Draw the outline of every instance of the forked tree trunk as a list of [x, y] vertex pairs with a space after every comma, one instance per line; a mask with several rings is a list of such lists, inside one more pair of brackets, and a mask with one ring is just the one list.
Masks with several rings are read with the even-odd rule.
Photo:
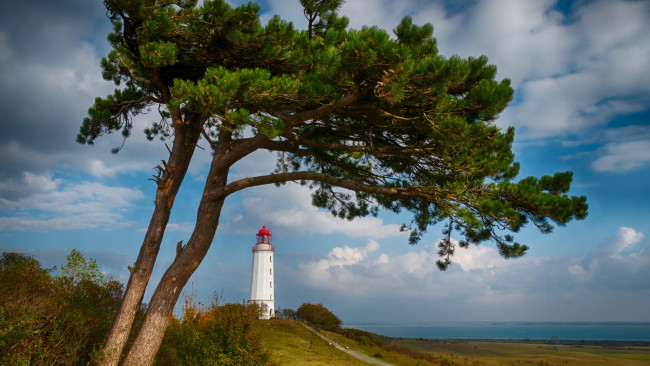
[[219, 194], [221, 188], [226, 184], [228, 172], [227, 168], [222, 170], [214, 170], [214, 164], [208, 176], [205, 189], [198, 210], [196, 226], [187, 244], [176, 257], [163, 276], [150, 302], [141, 328], [123, 363], [123, 366], [147, 366], [153, 364], [157, 352], [160, 346], [174, 308], [183, 288], [204, 258], [213, 240], [218, 224], [221, 211], [225, 198], [224, 194]]
[[104, 341], [102, 356], [98, 363], [101, 366], [117, 366], [133, 325], [134, 319], [141, 305], [143, 297], [157, 257], [175, 198], [187, 171], [200, 135], [200, 122], [197, 115], [195, 120], [176, 128], [173, 146], [168, 160], [158, 183], [154, 211], [137, 259], [132, 269], [130, 268], [131, 273], [121, 305], [113, 321], [111, 328]]

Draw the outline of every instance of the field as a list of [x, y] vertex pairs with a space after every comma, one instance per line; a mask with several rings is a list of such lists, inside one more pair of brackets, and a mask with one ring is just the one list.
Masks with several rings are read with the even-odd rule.
[[[577, 346], [524, 343], [445, 341], [432, 341], [417, 339], [392, 339], [383, 348], [363, 345], [334, 333], [322, 332], [340, 344], [389, 364], [401, 366], [452, 365], [484, 365], [488, 366], [507, 365], [519, 366], [532, 365], [575, 365], [580, 366], [631, 365], [650, 365], [650, 347], [627, 347]], [[279, 365], [368, 365], [344, 353], [337, 350], [296, 322], [284, 320], [268, 320], [259, 323], [264, 343], [270, 350], [273, 358]], [[415, 351], [409, 356], [404, 354], [403, 346]], [[402, 350], [401, 353], [390, 350]]]
[[443, 343], [420, 340], [399, 340], [394, 342], [421, 352], [446, 355], [461, 365], [475, 364], [486, 365], [581, 365], [587, 366], [608, 365], [650, 365], [650, 347], [612, 347], [590, 346], [575, 346], [540, 344], [487, 342], [453, 342]]

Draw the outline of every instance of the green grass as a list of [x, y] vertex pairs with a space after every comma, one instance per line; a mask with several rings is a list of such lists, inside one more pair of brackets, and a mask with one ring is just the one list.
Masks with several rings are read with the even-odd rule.
[[[650, 347], [612, 347], [556, 345], [529, 343], [443, 341], [431, 341], [412, 339], [401, 339], [386, 343], [404, 346], [417, 351], [435, 356], [433, 362], [413, 358], [375, 346], [363, 345], [335, 333], [323, 332], [332, 339], [342, 345], [366, 355], [396, 366], [460, 365], [512, 366], [542, 365], [607, 366], [611, 365], [632, 366], [650, 365]], [[285, 320], [268, 320], [258, 322], [264, 343], [270, 351], [274, 360], [280, 365], [368, 365], [334, 348], [296, 322]]]
[[[335, 333], [324, 331], [323, 333], [338, 343], [365, 355], [370, 357], [374, 357], [382, 361], [393, 365], [406, 366], [430, 366], [437, 365], [437, 363], [433, 363], [425, 360], [411, 358], [405, 355], [394, 352], [392, 352], [374, 345], [363, 345], [356, 341]], [[377, 355], [381, 355], [381, 357], [376, 357]]]
[[326, 342], [296, 322], [288, 320], [260, 320], [259, 325], [263, 343], [270, 352], [274, 361], [283, 366], [302, 365], [326, 366], [329, 365], [351, 365], [349, 366], [361, 365], [366, 366], [367, 364], [356, 359], [343, 352], [337, 350]]

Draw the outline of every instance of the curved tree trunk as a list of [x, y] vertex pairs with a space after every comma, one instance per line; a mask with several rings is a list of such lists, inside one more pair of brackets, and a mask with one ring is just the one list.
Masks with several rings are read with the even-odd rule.
[[227, 181], [228, 169], [215, 169], [216, 164], [213, 159], [213, 166], [208, 176], [205, 189], [198, 210], [196, 226], [186, 246], [180, 251], [163, 276], [149, 304], [145, 318], [140, 330], [124, 361], [123, 366], [145, 366], [153, 363], [163, 338], [175, 305], [183, 288], [204, 258], [213, 240], [218, 224], [225, 197], [222, 190]]
[[121, 305], [113, 321], [111, 328], [104, 341], [102, 357], [97, 364], [104, 366], [117, 366], [128, 338], [136, 315], [141, 305], [143, 297], [157, 257], [175, 198], [187, 171], [200, 135], [201, 128], [198, 116], [194, 116], [190, 123], [176, 123], [174, 143], [167, 162], [160, 166], [162, 173], [157, 182], [158, 186], [153, 214], [137, 259], [133, 267], [129, 269], [131, 273]]

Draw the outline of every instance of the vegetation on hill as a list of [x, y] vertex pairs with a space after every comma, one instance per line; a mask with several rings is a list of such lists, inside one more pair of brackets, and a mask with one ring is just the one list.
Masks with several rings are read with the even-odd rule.
[[272, 359], [279, 364], [285, 366], [301, 366], [305, 365], [316, 366], [367, 366], [367, 363], [356, 359], [349, 355], [336, 349], [326, 341], [318, 337], [298, 322], [290, 320], [277, 320], [259, 320], [259, 327], [262, 341], [271, 354]]
[[[103, 337], [118, 307], [122, 293], [122, 284], [103, 275], [94, 261], [73, 250], [56, 276], [31, 256], [17, 253], [3, 253], [0, 257], [0, 365], [86, 365], [96, 361]], [[297, 322], [288, 320], [256, 320], [260, 310], [256, 305], [220, 304], [215, 300], [206, 305], [196, 302], [192, 294], [185, 297], [181, 318], [173, 317], [164, 338], [155, 362], [159, 366], [182, 365], [361, 365], [365, 363], [335, 349], [331, 344], [315, 335]], [[595, 342], [589, 344], [577, 341], [572, 344], [510, 343], [495, 341], [456, 341], [388, 338], [360, 330], [341, 327], [341, 320], [321, 304], [305, 303], [298, 310], [300, 320], [309, 323], [339, 344], [391, 364], [404, 366], [427, 365], [496, 365], [509, 364], [534, 365], [647, 365], [650, 361], [650, 348], [647, 344]], [[134, 334], [138, 331], [144, 314], [140, 311], [135, 323]], [[289, 308], [280, 313], [292, 318], [296, 313]], [[133, 333], [127, 345], [133, 341]]]
[[109, 327], [121, 300], [122, 292], [122, 284], [112, 279], [105, 278], [98, 269], [94, 260], [86, 260], [78, 251], [73, 250], [67, 258], [67, 264], [61, 267], [61, 274], [52, 277], [53, 269], [45, 269], [33, 257], [17, 253], [3, 253], [0, 259], [0, 365], [86, 365], [93, 358], [93, 352], [101, 343]]
[[[321, 304], [304, 304], [298, 310], [299, 318], [318, 328], [331, 339], [343, 346], [392, 365], [403, 366], [447, 365], [445, 366], [494, 365], [566, 365], [602, 366], [609, 365], [650, 365], [650, 345], [646, 342], [586, 341], [566, 341], [553, 339], [546, 341], [527, 340], [505, 342], [501, 340], [438, 340], [385, 337], [372, 333], [350, 328], [341, 328], [339, 322], [337, 327], [328, 327], [337, 317]], [[273, 356], [280, 351], [273, 349]], [[305, 309], [309, 310], [303, 315]]]
[[340, 326], [342, 321], [328, 309], [321, 304], [304, 303], [297, 309], [298, 316], [299, 318], [308, 322], [315, 327], [329, 331], [336, 332], [342, 328]]
[[244, 366], [249, 365], [274, 365], [270, 358], [270, 354], [263, 346], [259, 332], [256, 325], [260, 310], [256, 304], [229, 304], [219, 305], [216, 298], [210, 305], [203, 305], [195, 301], [194, 295], [185, 295], [181, 319], [172, 316], [171, 322], [165, 334], [155, 362], [156, 366], [197, 365]]
[[[46, 269], [33, 257], [18, 253], [3, 253], [0, 259], [0, 366], [35, 365], [87, 365], [97, 361], [101, 344], [119, 306], [123, 292], [123, 284], [104, 276], [93, 259], [87, 259], [78, 251], [72, 250], [65, 265], [60, 267], [60, 274], [53, 276], [55, 268]], [[262, 345], [256, 324], [259, 308], [255, 305], [231, 304], [219, 305], [216, 300], [207, 306], [194, 302], [194, 296], [185, 297], [182, 318], [173, 317], [166, 333], [156, 361], [156, 365], [273, 365], [268, 352]], [[134, 334], [139, 330], [144, 314], [143, 308], [136, 317], [134, 330], [127, 343], [127, 348], [133, 342]]]
[[384, 345], [384, 341], [374, 333], [352, 328], [342, 328], [340, 319], [328, 309], [321, 304], [304, 303], [297, 309], [298, 317], [318, 329], [321, 329], [339, 334], [356, 341], [364, 345], [375, 345], [381, 347]]

